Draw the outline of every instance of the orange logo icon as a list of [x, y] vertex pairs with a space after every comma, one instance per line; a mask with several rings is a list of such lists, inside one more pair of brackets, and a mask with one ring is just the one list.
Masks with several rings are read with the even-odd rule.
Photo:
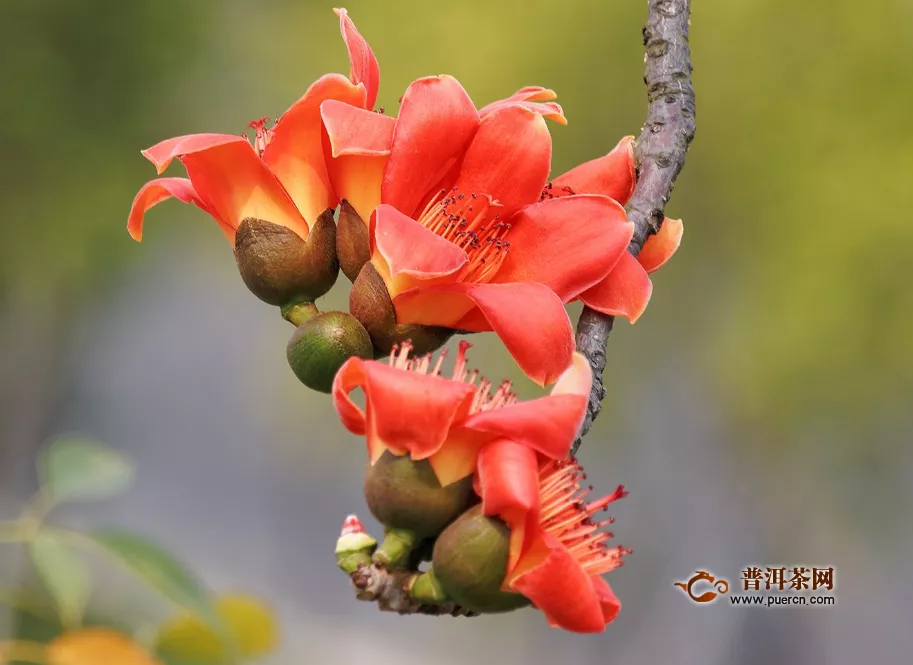
[[[701, 603], [707, 603], [712, 601], [718, 597], [718, 595], [727, 593], [729, 589], [729, 585], [727, 581], [723, 579], [717, 579], [712, 575], [705, 571], [695, 571], [695, 575], [686, 582], [679, 582], [674, 585], [680, 587], [694, 602]], [[705, 582], [710, 585], [715, 587], [716, 591], [709, 590], [696, 597], [693, 592], [693, 587], [699, 582]]]

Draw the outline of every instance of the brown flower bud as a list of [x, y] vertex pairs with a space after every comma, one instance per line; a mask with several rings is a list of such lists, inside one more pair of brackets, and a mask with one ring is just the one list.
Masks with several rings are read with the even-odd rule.
[[368, 262], [363, 267], [355, 281], [350, 296], [350, 311], [364, 326], [371, 338], [378, 357], [388, 355], [394, 346], [411, 339], [414, 355], [420, 355], [431, 352], [443, 346], [455, 331], [448, 328], [415, 324], [398, 324], [392, 300], [382, 278], [372, 263]]
[[500, 519], [483, 516], [480, 504], [465, 512], [441, 533], [434, 546], [432, 562], [433, 574], [440, 587], [448, 597], [466, 609], [476, 612], [493, 613], [510, 611], [529, 605], [530, 601], [521, 594], [502, 591], [508, 563], [510, 533], [508, 527]]
[[249, 217], [242, 221], [236, 233], [234, 253], [242, 279], [252, 293], [268, 304], [282, 306], [297, 301], [312, 301], [326, 293], [336, 281], [339, 266], [336, 254], [336, 228], [332, 210], [328, 209], [321, 214], [311, 226], [307, 239], [303, 240], [292, 230], [265, 220]]
[[341, 200], [336, 239], [337, 254], [342, 271], [350, 281], [354, 282], [362, 268], [370, 259], [370, 241], [368, 225], [366, 221], [361, 218], [347, 200]]
[[316, 314], [298, 327], [287, 345], [287, 359], [294, 373], [303, 384], [313, 389], [330, 394], [335, 375], [344, 362], [351, 357], [355, 356], [367, 359], [372, 358], [373, 352], [370, 339], [364, 328], [353, 316], [343, 312], [334, 311]]
[[386, 451], [374, 464], [367, 467], [364, 489], [368, 506], [372, 513], [385, 527], [409, 531], [419, 540], [435, 536], [477, 499], [472, 489], [472, 476], [468, 477], [442, 488], [427, 460], [414, 461], [408, 455], [398, 456]]

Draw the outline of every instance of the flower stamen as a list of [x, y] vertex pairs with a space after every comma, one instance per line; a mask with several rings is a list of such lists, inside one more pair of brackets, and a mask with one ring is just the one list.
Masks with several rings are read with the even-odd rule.
[[431, 231], [467, 252], [469, 261], [457, 278], [462, 282], [485, 283], [491, 280], [506, 257], [511, 243], [505, 239], [512, 226], [500, 220], [500, 215], [493, 211], [501, 205], [490, 196], [473, 193], [467, 195], [454, 186], [451, 190], [441, 189], [431, 199], [417, 220]]
[[611, 532], [600, 530], [615, 521], [611, 517], [601, 521], [593, 521], [592, 516], [599, 511], [607, 509], [611, 503], [626, 496], [628, 492], [620, 485], [613, 493], [594, 501], [585, 500], [592, 490], [592, 486], [582, 486], [581, 481], [587, 477], [578, 463], [574, 458], [567, 460], [551, 461], [541, 466], [539, 474], [540, 496], [540, 527], [559, 541], [589, 575], [601, 575], [623, 564], [622, 558], [631, 553], [630, 549], [619, 547], [607, 547], [606, 543], [615, 536]]
[[[414, 346], [407, 340], [393, 347], [389, 359], [389, 366], [395, 369], [439, 377], [448, 380], [441, 376], [441, 368], [447, 353], [443, 349], [432, 366], [432, 353], [417, 358], [409, 356]], [[470, 414], [497, 409], [517, 402], [517, 396], [512, 390], [512, 383], [504, 380], [492, 393], [492, 383], [483, 377], [479, 382], [470, 409]], [[472, 345], [462, 340], [458, 347], [458, 352], [450, 380], [473, 386], [480, 375], [477, 370], [468, 371], [466, 353]]]
[[271, 142], [272, 136], [274, 130], [265, 126], [270, 122], [270, 117], [265, 117], [249, 122], [248, 128], [255, 130], [255, 135], [253, 139], [253, 145], [259, 157], [262, 157], [267, 145]]
[[542, 191], [540, 197], [540, 201], [557, 198], [564, 196], [570, 196], [575, 194], [574, 190], [568, 186], [564, 186], [556, 188], [552, 182], [548, 182], [546, 186]]

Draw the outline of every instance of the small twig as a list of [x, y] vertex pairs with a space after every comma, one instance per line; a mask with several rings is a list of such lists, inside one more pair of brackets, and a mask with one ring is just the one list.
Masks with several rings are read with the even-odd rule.
[[416, 573], [407, 570], [399, 571], [389, 570], [372, 564], [359, 566], [350, 576], [358, 599], [377, 603], [380, 610], [395, 612], [402, 614], [420, 614], [438, 616], [477, 616], [454, 603], [446, 603], [438, 605], [420, 603], [410, 597], [407, 587], [410, 579]]
[[[400, 614], [421, 614], [437, 616], [476, 616], [455, 603], [446, 601], [446, 597], [430, 592], [427, 583], [423, 592], [416, 593], [419, 589], [419, 580], [431, 574], [418, 571], [421, 562], [431, 559], [430, 551], [421, 546], [413, 550], [405, 563], [407, 567], [389, 568], [379, 561], [377, 540], [365, 532], [363, 522], [355, 515], [350, 515], [344, 520], [336, 548], [337, 565], [350, 577], [357, 599], [376, 603], [381, 611], [396, 612]], [[385, 534], [385, 545], [389, 534], [388, 530]]]
[[[633, 195], [626, 207], [628, 217], [636, 229], [628, 251], [636, 257], [649, 236], [658, 232], [663, 222], [665, 206], [671, 195], [675, 180], [684, 166], [686, 153], [695, 133], [695, 96], [691, 81], [692, 64], [688, 36], [690, 21], [690, 0], [648, 0], [648, 20], [642, 31], [645, 50], [645, 83], [647, 87], [648, 111], [646, 120], [634, 148], [638, 177]], [[585, 419], [571, 452], [575, 454], [600, 411], [605, 394], [603, 375], [606, 364], [606, 346], [615, 318], [584, 307], [577, 326], [576, 348], [586, 356], [593, 370], [594, 379]]]

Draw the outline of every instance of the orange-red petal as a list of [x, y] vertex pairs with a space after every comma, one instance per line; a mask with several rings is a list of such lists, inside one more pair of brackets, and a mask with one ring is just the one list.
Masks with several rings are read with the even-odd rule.
[[522, 401], [500, 408], [473, 414], [462, 424], [467, 428], [511, 439], [532, 449], [551, 459], [561, 459], [567, 455], [583, 421], [588, 398], [588, 394], [563, 394], [551, 395], [528, 401]]
[[503, 206], [497, 211], [502, 221], [506, 220], [522, 207], [538, 201], [548, 178], [551, 160], [551, 138], [544, 120], [540, 115], [520, 106], [512, 105], [497, 109], [483, 119], [467, 150], [455, 185], [460, 193], [488, 194]]
[[178, 137], [164, 141], [142, 152], [162, 173], [174, 158], [180, 158], [198, 195], [206, 203], [210, 213], [224, 224], [224, 228], [233, 242], [234, 232], [245, 217], [254, 217], [285, 226], [303, 238], [308, 236], [308, 225], [280, 182], [258, 156], [248, 141], [240, 136], [213, 134], [199, 134]]
[[365, 105], [368, 109], [373, 109], [378, 94], [380, 78], [378, 62], [372, 50], [349, 17], [346, 9], [337, 7], [334, 11], [340, 19], [340, 30], [348, 51], [350, 63], [350, 78], [352, 82], [364, 84], [367, 94]]
[[531, 101], [540, 102], [551, 101], [557, 98], [557, 93], [550, 89], [545, 88], [541, 86], [525, 86], [509, 97], [499, 101]]
[[566, 193], [584, 193], [601, 194], [614, 199], [623, 204], [627, 203], [634, 191], [636, 175], [633, 148], [634, 136], [629, 136], [622, 139], [612, 151], [602, 157], [581, 164], [552, 181], [552, 193], [557, 196]]
[[603, 279], [625, 252], [633, 233], [633, 224], [628, 222], [623, 207], [611, 198], [594, 195], [579, 195], [545, 200], [523, 208], [511, 219], [510, 248], [504, 261], [492, 281], [499, 282], [515, 282], [526, 281], [546, 283], [564, 302], [568, 302]]
[[421, 224], [389, 205], [383, 204], [376, 209], [371, 220], [370, 229], [372, 260], [386, 283], [391, 297], [410, 289], [452, 275], [469, 262], [465, 251], [429, 230]]
[[478, 459], [478, 472], [483, 514], [491, 516], [500, 516], [510, 525], [517, 523], [518, 519], [524, 519], [527, 512], [539, 510], [538, 458], [535, 451], [529, 447], [506, 438], [498, 438], [482, 446]]
[[143, 156], [153, 164], [157, 173], [161, 176], [174, 160], [186, 154], [207, 150], [229, 143], [248, 142], [243, 136], [236, 136], [232, 134], [186, 134], [182, 136], [178, 136], [160, 141], [150, 148], [141, 151]]
[[502, 408], [473, 415], [468, 418], [463, 426], [495, 435], [507, 437], [528, 447], [551, 459], [559, 459], [566, 456], [583, 420], [592, 384], [592, 370], [586, 358], [578, 352], [573, 352], [570, 364], [553, 386], [550, 396], [527, 402], [519, 402]]
[[591, 576], [590, 580], [599, 601], [603, 613], [603, 617], [605, 624], [611, 623], [617, 616], [621, 609], [621, 603], [607, 582], [600, 576]]
[[[171, 177], [156, 179], [146, 183], [139, 191], [135, 197], [129, 214], [127, 228], [132, 238], [138, 242], [142, 240], [143, 220], [146, 212], [159, 203], [169, 198], [176, 198], [184, 203], [193, 203], [205, 211], [210, 212], [205, 204], [199, 197], [190, 180], [186, 178]], [[227, 228], [219, 219], [214, 218], [230, 240], [234, 238], [234, 232], [231, 228]]]
[[639, 262], [648, 273], [652, 273], [666, 263], [676, 251], [681, 243], [683, 232], [682, 220], [665, 218], [658, 234], [649, 236], [637, 258]]
[[456, 79], [445, 75], [418, 79], [411, 84], [405, 93], [394, 131], [393, 144], [384, 175], [382, 187], [382, 200], [410, 216], [415, 216], [432, 191], [441, 186], [441, 181], [460, 161], [479, 124], [478, 112], [466, 92]]
[[551, 395], [567, 394], [588, 396], [592, 386], [592, 369], [586, 357], [576, 350], [572, 355], [571, 363], [558, 379], [551, 390]]
[[512, 105], [519, 105], [566, 126], [567, 121], [562, 108], [559, 104], [553, 101], [558, 96], [554, 91], [538, 86], [529, 86], [521, 89], [509, 97], [487, 105], [480, 110], [480, 115], [482, 119], [499, 108]]
[[141, 152], [156, 168], [158, 174], [161, 176], [175, 158], [180, 158], [184, 155], [204, 151], [224, 145], [242, 142], [246, 143], [247, 139], [241, 136], [211, 133], [184, 135], [164, 140]]
[[363, 386], [365, 382], [364, 371], [364, 360], [354, 357], [348, 359], [337, 372], [332, 387], [332, 396], [333, 402], [342, 423], [352, 434], [361, 435], [366, 434], [366, 419], [364, 411], [352, 400], [350, 393], [357, 388]]
[[357, 86], [340, 74], [328, 74], [315, 81], [308, 89], [281, 117], [271, 131], [271, 137], [263, 152], [262, 159], [281, 182], [306, 220], [314, 222], [321, 213], [328, 208], [335, 207], [338, 202], [331, 186], [324, 155], [322, 140], [322, 124], [320, 106], [326, 100], [338, 100], [361, 107], [365, 102], [365, 92], [363, 87]]
[[392, 145], [396, 118], [384, 115], [337, 100], [327, 100], [320, 105], [320, 113], [329, 138], [332, 158], [347, 155], [363, 155], [376, 156], [389, 155]]
[[539, 533], [525, 549], [513, 571], [509, 574], [508, 583], [511, 588], [529, 598], [537, 608], [545, 614], [550, 625], [579, 633], [597, 633], [603, 630], [607, 622], [603, 606], [604, 596], [597, 594], [590, 577], [567, 550], [551, 534]]
[[533, 380], [543, 386], [554, 382], [569, 365], [574, 347], [573, 331], [561, 299], [545, 284], [525, 283], [490, 284], [453, 283], [417, 289], [400, 294], [394, 300], [398, 322], [403, 323], [417, 323], [477, 331], [492, 330], [498, 335], [523, 371]]
[[646, 308], [652, 293], [652, 282], [643, 267], [631, 254], [625, 251], [610, 273], [600, 282], [580, 295], [580, 299], [588, 306], [605, 314], [626, 317], [632, 324], [640, 317]]
[[392, 145], [394, 125], [397, 119], [330, 99], [321, 105], [321, 115], [324, 122], [328, 173], [337, 198], [347, 200], [367, 224], [374, 209], [381, 203], [381, 186], [383, 174]]
[[538, 519], [539, 504], [538, 459], [536, 453], [529, 447], [506, 438], [499, 438], [485, 444], [479, 452], [477, 473], [478, 491], [482, 499], [482, 510], [485, 515], [500, 517], [510, 528], [510, 551], [507, 570], [512, 570], [521, 555], [528, 526], [533, 526]]
[[376, 361], [363, 361], [364, 382], [360, 385], [365, 394], [368, 446], [372, 461], [376, 460], [386, 448], [397, 454], [409, 454], [415, 460], [425, 459], [437, 452], [446, 441], [453, 422], [467, 413], [477, 388], [467, 384], [435, 376], [397, 369]]

